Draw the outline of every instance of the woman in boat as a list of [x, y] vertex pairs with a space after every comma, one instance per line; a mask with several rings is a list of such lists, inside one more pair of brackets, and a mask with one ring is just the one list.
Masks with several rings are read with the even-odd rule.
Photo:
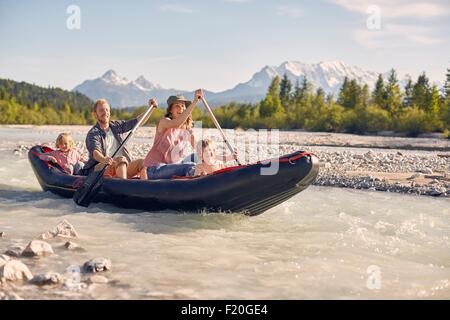
[[195, 91], [194, 99], [192, 102], [185, 99], [182, 95], [170, 96], [167, 101], [167, 111], [165, 117], [159, 120], [156, 131], [153, 145], [146, 157], [144, 161], [144, 166], [147, 167], [147, 174], [149, 179], [169, 179], [175, 176], [192, 176], [195, 171], [195, 162], [190, 162], [182, 161], [185, 155], [185, 149], [190, 144], [195, 150], [195, 139], [192, 128], [193, 123], [191, 114], [198, 102], [204, 95], [203, 90], [200, 89]]

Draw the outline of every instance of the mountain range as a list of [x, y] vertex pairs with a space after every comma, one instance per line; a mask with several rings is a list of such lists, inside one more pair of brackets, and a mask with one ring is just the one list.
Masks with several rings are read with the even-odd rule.
[[[368, 71], [356, 66], [349, 65], [341, 61], [328, 61], [309, 64], [296, 61], [287, 61], [278, 66], [266, 66], [256, 73], [246, 82], [240, 83], [228, 90], [217, 92], [205, 90], [205, 94], [210, 104], [215, 106], [230, 102], [251, 103], [259, 101], [264, 97], [273, 78], [277, 75], [281, 77], [286, 74], [294, 86], [297, 80], [301, 83], [305, 75], [314, 88], [321, 87], [327, 93], [336, 94], [340, 88], [345, 78], [355, 79], [362, 84], [368, 84], [372, 89], [378, 77], [378, 72]], [[148, 80], [142, 75], [135, 80], [129, 80], [113, 70], [109, 70], [100, 77], [92, 80], [87, 80], [77, 86], [73, 90], [84, 94], [94, 100], [101, 98], [107, 99], [113, 107], [120, 108], [144, 105], [150, 97], [156, 97], [161, 105], [165, 105], [167, 97], [174, 94], [182, 94], [188, 97], [192, 97], [194, 92], [175, 88], [168, 89]]]

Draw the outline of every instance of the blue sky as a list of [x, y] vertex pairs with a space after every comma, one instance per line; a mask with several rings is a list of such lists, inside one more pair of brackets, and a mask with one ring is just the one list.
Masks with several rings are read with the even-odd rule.
[[[200, 87], [215, 91], [228, 89], [240, 82], [245, 82], [265, 65], [278, 65], [287, 60], [293, 60], [311, 63], [330, 60], [340, 60], [372, 71], [385, 72], [394, 66], [400, 75], [410, 74], [414, 77], [425, 70], [432, 80], [443, 82], [446, 68], [450, 66], [450, 2], [443, 0], [428, 1], [414, 0], [326, 0], [322, 1], [262, 0], [123, 1], [63, 1], [0, 0], [0, 38], [2, 42], [0, 53], [0, 77], [71, 89], [84, 80], [96, 78], [111, 68], [130, 80], [142, 75], [164, 87], [190, 90]], [[80, 30], [69, 30], [65, 24], [70, 15], [66, 12], [68, 5], [77, 5], [81, 11]], [[371, 14], [366, 11], [374, 3], [380, 8], [381, 30], [369, 30], [366, 23]]]

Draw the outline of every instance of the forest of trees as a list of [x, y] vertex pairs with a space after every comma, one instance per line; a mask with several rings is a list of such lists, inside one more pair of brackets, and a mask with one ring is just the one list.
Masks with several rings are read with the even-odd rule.
[[[386, 79], [380, 74], [373, 90], [370, 92], [368, 85], [359, 83], [355, 80], [346, 78], [337, 96], [327, 95], [322, 88], [313, 89], [307, 78], [293, 85], [286, 76], [274, 78], [263, 100], [255, 104], [231, 103], [215, 108], [214, 112], [219, 122], [225, 128], [254, 128], [303, 129], [313, 131], [361, 133], [372, 133], [382, 131], [390, 131], [403, 132], [412, 136], [425, 132], [443, 132], [450, 137], [450, 69], [447, 69], [445, 85], [441, 92], [429, 80], [424, 72], [414, 81], [410, 78], [402, 91], [394, 68]], [[91, 114], [92, 100], [80, 93], [67, 91], [57, 88], [44, 88], [26, 83], [0, 79], [0, 124], [93, 124], [94, 120]], [[131, 110], [112, 109], [112, 119], [129, 119], [143, 112], [145, 106]], [[206, 112], [195, 108], [193, 116], [194, 120], [201, 120], [203, 127], [213, 127], [213, 123]], [[157, 109], [149, 122], [154, 124], [164, 114], [165, 110]]]
[[[262, 128], [303, 129], [314, 131], [365, 133], [384, 131], [404, 132], [412, 136], [425, 132], [444, 132], [449, 136], [450, 124], [450, 69], [447, 69], [445, 85], [441, 93], [436, 86], [432, 85], [424, 72], [414, 81], [409, 78], [403, 91], [400, 87], [396, 72], [393, 68], [385, 80], [380, 73], [374, 89], [370, 92], [368, 85], [360, 85], [356, 80], [346, 78], [336, 98], [331, 95], [326, 95], [322, 88], [314, 89], [305, 77], [301, 83], [297, 83], [293, 86], [285, 74], [283, 78], [275, 77], [272, 82], [265, 97], [259, 104], [243, 104], [231, 103], [215, 109], [215, 114], [221, 124], [227, 128]], [[211, 125], [206, 118], [204, 121]]]
[[[91, 113], [94, 102], [86, 96], [78, 92], [69, 91], [58, 88], [45, 88], [24, 82], [17, 82], [12, 80], [0, 79], [0, 124], [27, 124], [44, 125], [48, 124], [61, 125], [77, 125], [94, 124], [95, 121]], [[112, 109], [112, 119], [130, 119], [143, 110], [137, 110], [130, 112], [118, 109]]]

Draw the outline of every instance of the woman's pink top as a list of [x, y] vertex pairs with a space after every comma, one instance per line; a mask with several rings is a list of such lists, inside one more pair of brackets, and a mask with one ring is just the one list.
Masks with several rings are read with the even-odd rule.
[[57, 161], [57, 162], [67, 173], [71, 174], [71, 170], [70, 166], [74, 166], [77, 162], [81, 162], [85, 161], [85, 160], [79, 152], [75, 149], [72, 149], [67, 152], [63, 152], [59, 150], [54, 150], [48, 153], [41, 155], [40, 158], [41, 159], [45, 161], [50, 161], [49, 156], [54, 157]]
[[144, 161], [144, 167], [150, 167], [162, 164], [167, 164], [176, 163], [182, 160], [184, 156], [184, 151], [186, 147], [190, 143], [193, 132], [192, 129], [170, 128], [161, 133], [156, 130], [153, 146], [147, 155]]

